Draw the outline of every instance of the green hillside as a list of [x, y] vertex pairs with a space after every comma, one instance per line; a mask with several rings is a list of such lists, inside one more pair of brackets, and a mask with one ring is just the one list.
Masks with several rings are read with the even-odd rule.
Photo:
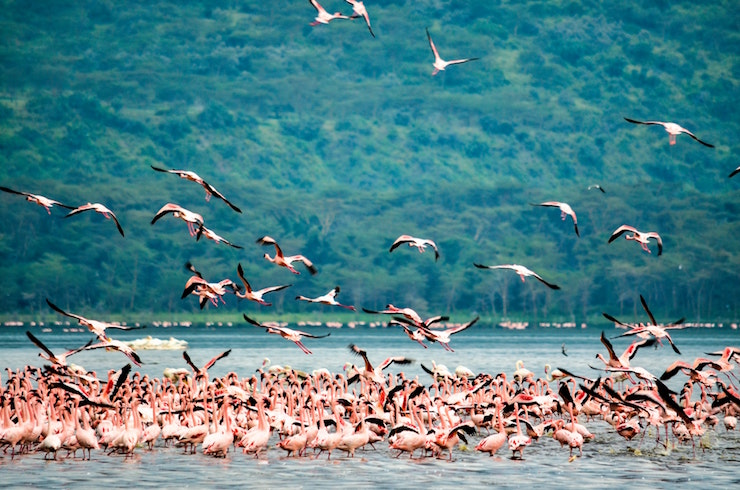
[[[0, 302], [0, 319], [28, 315], [55, 318], [44, 299], [76, 312], [123, 319], [255, 312], [262, 320], [277, 315], [330, 317], [336, 310], [294, 301], [294, 295], [317, 296], [340, 284], [342, 302], [377, 310], [388, 303], [414, 308], [424, 315], [447, 314], [461, 321], [476, 313], [491, 319], [595, 321], [603, 310], [629, 322], [643, 318], [638, 295], [644, 295], [659, 320], [735, 321], [740, 313], [740, 224], [738, 220], [740, 177], [726, 178], [739, 165], [740, 25], [736, 2], [648, 2], [646, 6], [584, 1], [366, 1], [376, 39], [359, 19], [311, 27], [316, 12], [307, 1], [129, 1], [28, 2], [4, 0], [0, 14], [0, 186], [43, 195], [73, 206], [100, 201], [116, 213], [125, 231], [125, 239], [100, 215], [90, 212], [64, 219], [65, 209], [45, 210], [9, 193], [0, 193], [0, 272], [5, 280]], [[210, 280], [235, 279], [238, 262], [255, 288], [291, 283], [293, 288], [272, 295], [270, 309], [227, 296], [225, 304], [201, 313], [194, 297], [179, 299], [190, 273], [182, 266], [189, 260]], [[169, 216], [150, 226], [154, 214], [168, 201], [202, 214], [207, 226], [243, 250], [188, 236], [185, 224]], [[264, 260], [256, 238], [273, 235], [287, 254], [303, 253], [318, 266], [319, 275], [295, 275]], [[608, 245], [609, 235], [622, 223], [661, 234], [665, 251], [659, 257], [622, 238]], [[151, 166], [195, 171], [244, 211], [240, 215], [216, 198], [206, 202], [200, 185], [151, 170]], [[622, 118], [677, 122], [716, 148], [707, 148], [683, 134], [673, 146], [660, 126], [631, 125]], [[524, 284], [513, 272], [475, 269], [472, 264], [523, 264], [562, 288], [554, 292], [530, 277]], [[432, 239], [439, 245], [441, 259], [403, 247], [388, 253], [392, 241], [402, 233]], [[426, 27], [444, 59], [480, 57], [434, 75]], [[556, 209], [530, 206], [530, 202], [567, 201], [577, 213], [580, 239]], [[327, 10], [349, 13], [352, 7], [339, 0], [322, 0]], [[607, 193], [587, 187], [599, 183]]]

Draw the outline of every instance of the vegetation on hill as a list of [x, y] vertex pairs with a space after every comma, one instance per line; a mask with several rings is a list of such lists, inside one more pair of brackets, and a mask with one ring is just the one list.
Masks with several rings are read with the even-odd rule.
[[[234, 279], [238, 262], [255, 288], [292, 282], [294, 287], [273, 295], [270, 309], [227, 298], [224, 313], [260, 309], [258, 315], [330, 313], [330, 308], [296, 302], [294, 295], [317, 296], [340, 284], [342, 302], [377, 309], [388, 303], [414, 308], [424, 315], [449, 314], [457, 321], [476, 313], [495, 318], [595, 320], [604, 310], [624, 320], [644, 320], [638, 297], [642, 293], [660, 320], [734, 320], [740, 315], [738, 178], [726, 177], [738, 165], [740, 40], [735, 2], [650, 2], [644, 5], [587, 1], [366, 1], [376, 39], [359, 19], [310, 27], [316, 13], [308, 1], [90, 1], [45, 3], [3, 0], [0, 16], [0, 186], [45, 195], [72, 206], [99, 201], [115, 211], [125, 231], [125, 239], [99, 215], [89, 212], [63, 220], [64, 209], [43, 210], [7, 193], [0, 194], [1, 314], [50, 314], [45, 298], [78, 313], [173, 315], [199, 311], [195, 298], [179, 299], [189, 274], [182, 265], [189, 260], [210, 280]], [[156, 210], [171, 201], [203, 215], [207, 226], [243, 250], [188, 236], [184, 223], [168, 217], [150, 225]], [[254, 243], [261, 235], [275, 236], [287, 254], [303, 253], [317, 264], [320, 274], [295, 276], [261, 258], [269, 250]], [[623, 239], [607, 244], [610, 233], [623, 223], [662, 234], [665, 253], [658, 257]], [[150, 165], [195, 171], [244, 211], [239, 215], [217, 198], [206, 202], [201, 186], [152, 170]], [[622, 118], [675, 121], [717, 147], [708, 149], [682, 134], [674, 146], [660, 127], [631, 125]], [[554, 292], [531, 278], [524, 283], [510, 271], [476, 270], [472, 264], [523, 264], [562, 288]], [[388, 247], [402, 233], [436, 240], [442, 258], [403, 247], [389, 254]], [[433, 58], [424, 32], [427, 26], [443, 58], [480, 57], [431, 77]], [[581, 239], [556, 210], [529, 205], [550, 200], [569, 202], [578, 216]], [[351, 11], [345, 2], [322, 0], [328, 11]], [[599, 183], [607, 193], [587, 187]]]

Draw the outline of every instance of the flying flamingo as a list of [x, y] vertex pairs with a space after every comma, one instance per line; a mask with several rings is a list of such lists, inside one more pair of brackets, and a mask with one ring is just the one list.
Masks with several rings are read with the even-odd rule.
[[432, 75], [436, 75], [440, 71], [445, 70], [447, 66], [454, 64], [460, 64], [479, 59], [480, 58], [473, 58], [459, 59], [448, 61], [443, 60], [440, 56], [435, 45], [432, 40], [427, 27], [426, 31], [429, 43], [435, 58], [435, 60], [433, 64], [434, 68]]
[[284, 256], [283, 252], [274, 238], [268, 236], [264, 236], [255, 241], [259, 244], [264, 246], [269, 245], [274, 245], [275, 249], [275, 257], [270, 257], [269, 253], [264, 254], [264, 258], [277, 265], [285, 267], [295, 274], [300, 274], [291, 264], [294, 262], [299, 261], [303, 263], [311, 274], [314, 275], [318, 272], [311, 261], [302, 255]]
[[[39, 356], [55, 365], [64, 368], [68, 367], [67, 366], [66, 358], [82, 350], [84, 348], [79, 348], [67, 351], [66, 353], [56, 355], [45, 345], [29, 331], [26, 331], [28, 338], [38, 347], [44, 352], [39, 352]], [[93, 342], [91, 341], [86, 345], [90, 345]]]
[[611, 343], [606, 337], [602, 330], [600, 340], [607, 350], [609, 356], [609, 360], [606, 360], [600, 352], [595, 357], [599, 359], [609, 368], [622, 369], [630, 369], [630, 361], [636, 354], [639, 348], [652, 345], [655, 343], [655, 339], [647, 339], [631, 343], [620, 356], [617, 356]]
[[515, 264], [509, 265], [502, 265], [490, 266], [474, 263], [474, 266], [481, 269], [510, 269], [515, 271], [521, 278], [522, 282], [525, 282], [525, 277], [531, 276], [538, 280], [550, 288], [556, 290], [560, 289], [560, 287], [554, 284], [549, 283], [537, 274], [525, 267], [520, 265]]
[[196, 183], [202, 186], [206, 192], [206, 201], [210, 200], [211, 196], [214, 196], [222, 200], [235, 211], [241, 213], [242, 211], [228, 200], [218, 191], [211, 185], [209, 184], [193, 171], [186, 170], [166, 169], [159, 168], [152, 165], [151, 168], [159, 172], [169, 173], [177, 175], [182, 178]]
[[82, 347], [81, 350], [90, 350], [102, 348], [109, 350], [118, 350], [128, 357], [136, 366], [141, 366], [141, 360], [137, 353], [128, 345], [118, 340], [107, 338], [103, 338], [100, 342]]
[[414, 310], [410, 308], [398, 308], [391, 304], [388, 304], [385, 310], [379, 311], [371, 310], [364, 308], [362, 308], [365, 313], [374, 314], [400, 314], [412, 321], [417, 325], [423, 324], [424, 322], [418, 313]]
[[230, 349], [215, 356], [203, 365], [203, 367], [199, 368], [194, 364], [190, 357], [187, 353], [187, 351], [183, 351], [183, 357], [186, 363], [190, 366], [193, 371], [195, 376], [198, 377], [202, 376], [203, 377], [208, 378], [208, 370], [218, 361], [223, 358], [227, 357], [230, 353], [232, 349]]
[[471, 321], [463, 325], [442, 330], [431, 330], [425, 327], [420, 327], [421, 332], [430, 342], [437, 342], [446, 350], [450, 352], [454, 351], [449, 345], [451, 335], [458, 333], [474, 325], [479, 320], [478, 316]]
[[622, 225], [613, 232], [608, 241], [610, 243], [626, 232], [631, 232], [633, 235], [625, 235], [626, 240], [633, 240], [637, 242], [641, 245], [642, 249], [649, 253], [651, 253], [648, 247], [649, 240], [652, 238], [656, 239], [658, 247], [658, 256], [662, 255], [663, 244], [660, 235], [656, 232], [641, 232], [629, 225]]
[[257, 302], [262, 305], [267, 306], [271, 306], [271, 303], [266, 302], [262, 297], [266, 294], [284, 289], [293, 286], [291, 285], [284, 285], [269, 287], [254, 291], [245, 277], [243, 269], [239, 262], [237, 269], [238, 275], [245, 287], [245, 292], [237, 291], [236, 296], [240, 298], [246, 299]]
[[173, 217], [181, 219], [187, 223], [188, 229], [191, 236], [196, 236], [197, 232], [196, 231], [195, 226], [202, 227], [204, 223], [202, 215], [190, 211], [174, 203], [167, 203], [157, 212], [151, 222], [152, 226], [157, 221], [168, 213], [172, 213]]
[[342, 307], [356, 312], [356, 308], [354, 306], [341, 304], [337, 302], [335, 298], [340, 291], [340, 287], [337, 286], [324, 295], [314, 298], [310, 298], [300, 295], [295, 298], [296, 300], [300, 300], [309, 302]]
[[232, 243], [227, 240], [206, 227], [202, 225], [198, 228], [196, 235], [196, 241], [198, 241], [202, 235], [208, 239], [212, 240], [217, 243], [223, 243], [231, 247], [238, 249], [242, 249], [243, 247]]
[[369, 16], [362, 0], [345, 0], [347, 3], [352, 5], [353, 9], [353, 13], [349, 18], [352, 19], [360, 17], [364, 18], [370, 33], [375, 38], [370, 22]]
[[675, 123], [670, 122], [652, 121], [646, 121], [644, 122], [631, 119], [625, 117], [624, 119], [630, 123], [648, 125], [660, 125], [664, 127], [665, 131], [669, 133], [669, 141], [670, 145], [676, 145], [676, 136], [682, 133], [686, 134], [698, 142], [707, 147], [714, 148], [714, 146], [701, 140], [688, 130]]
[[435, 261], [439, 259], [439, 254], [437, 246], [434, 241], [428, 239], [416, 238], [409, 235], [400, 235], [394, 242], [391, 246], [389, 250], [390, 253], [395, 249], [402, 244], [407, 243], [410, 247], [414, 247], [418, 248], [419, 252], [422, 253], [424, 252], [426, 247], [430, 246], [434, 249], [435, 255]]
[[65, 218], [72, 216], [85, 211], [92, 210], [97, 212], [103, 215], [107, 219], [112, 219], [115, 223], [120, 234], [124, 237], [124, 232], [115, 214], [109, 209], [105, 206], [99, 203], [88, 203], [86, 204], [75, 208], [66, 215]]
[[31, 194], [26, 192], [18, 191], [13, 190], [6, 187], [0, 186], [0, 190], [10, 193], [25, 196], [27, 201], [35, 203], [45, 208], [48, 214], [51, 214], [50, 208], [56, 205], [71, 210], [75, 208], [65, 205], [55, 200], [46, 197], [41, 195]]
[[88, 319], [79, 315], [67, 312], [63, 310], [51, 302], [47, 297], [46, 301], [49, 306], [55, 311], [63, 315], [77, 320], [79, 325], [84, 326], [91, 332], [95, 334], [100, 340], [107, 340], [106, 329], [133, 330], [145, 327], [129, 327]]
[[559, 208], [561, 212], [561, 216], [562, 220], [565, 220], [567, 216], [571, 216], [574, 226], [576, 235], [580, 237], [579, 230], [578, 230], [576, 214], [575, 213], [569, 204], [561, 202], [553, 201], [550, 201], [537, 204], [531, 204], [532, 206], [555, 207]]
[[335, 14], [330, 14], [319, 4], [317, 0], [308, 0], [311, 4], [317, 11], [317, 16], [315, 17], [315, 21], [310, 23], [311, 26], [316, 26], [320, 24], [327, 24], [331, 21], [335, 19], [349, 19], [350, 17], [343, 15], [339, 12], [333, 13]]
[[390, 357], [387, 358], [376, 367], [374, 369], [370, 362], [366, 351], [353, 344], [348, 345], [351, 352], [363, 358], [365, 365], [364, 369], [358, 370], [358, 373], [348, 379], [348, 383], [352, 383], [359, 377], [384, 385], [386, 381], [382, 371], [394, 363], [403, 365], [412, 363], [413, 360], [400, 356]]
[[275, 325], [263, 324], [255, 320], [250, 318], [245, 314], [243, 314], [244, 319], [249, 323], [258, 327], [265, 328], [268, 333], [280, 335], [282, 337], [293, 342], [306, 354], [313, 354], [302, 342], [301, 337], [316, 338], [324, 338], [330, 336], [330, 334], [322, 335], [315, 335], [305, 332]]

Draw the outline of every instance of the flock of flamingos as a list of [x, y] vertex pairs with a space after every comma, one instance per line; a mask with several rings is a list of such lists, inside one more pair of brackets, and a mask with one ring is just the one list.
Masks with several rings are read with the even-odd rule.
[[[643, 438], [652, 426], [658, 443], [667, 449], [689, 443], [696, 457], [697, 442], [707, 430], [735, 430], [740, 403], [735, 372], [740, 350], [729, 346], [689, 362], [679, 359], [657, 375], [631, 363], [640, 348], [668, 344], [680, 355], [669, 331], [683, 327], [683, 319], [668, 325], [659, 325], [642, 297], [647, 322], [628, 325], [605, 313], [604, 317], [627, 329], [620, 336], [636, 339], [619, 356], [607, 336], [600, 335], [607, 356], [596, 354], [605, 363], [601, 377], [586, 377], [561, 369], [549, 370], [540, 378], [519, 363], [512, 375], [475, 373], [461, 367], [452, 372], [435, 363], [426, 381], [392, 373], [389, 367], [411, 363], [405, 356], [391, 357], [373, 365], [370, 352], [351, 344], [348, 353], [363, 361], [358, 366], [347, 364], [345, 373], [331, 373], [322, 369], [307, 373], [274, 366], [242, 379], [235, 373], [209, 379], [208, 369], [231, 351], [225, 351], [199, 367], [184, 351], [184, 366], [153, 379], [134, 371], [130, 363], [101, 377], [69, 362], [76, 353], [92, 349], [117, 350], [138, 367], [142, 359], [129, 345], [110, 336], [112, 329], [131, 328], [87, 318], [62, 309], [47, 298], [50, 309], [77, 322], [95, 335], [95, 339], [71, 351], [56, 354], [31, 332], [26, 333], [48, 365], [7, 371], [7, 379], [1, 384], [0, 457], [12, 460], [42, 453], [44, 458], [74, 457], [90, 460], [93, 451], [130, 456], [170, 445], [182, 446], [183, 452], [225, 457], [233, 450], [264, 458], [277, 447], [294, 457], [330, 457], [336, 449], [352, 458], [357, 450], [384, 443], [392, 456], [452, 458], [457, 446], [471, 439], [476, 450], [492, 456], [505, 447], [513, 458], [523, 458], [527, 446], [547, 437], [555, 439], [572, 460], [582, 454], [584, 444], [595, 437], [584, 424], [607, 423], [624, 439]], [[368, 313], [389, 315], [390, 321], [423, 347], [434, 342], [451, 351], [451, 336], [471, 327], [477, 320], [447, 328], [444, 315], [425, 319], [412, 309], [389, 304], [383, 311], [363, 310]], [[191, 275], [181, 296], [197, 296], [201, 308], [210, 302], [217, 306], [228, 293], [268, 306], [265, 295], [291, 287], [287, 284], [253, 290], [238, 263], [239, 284], [229, 279], [211, 283], [190, 263]], [[151, 224], [168, 215], [186, 222], [190, 235], [241, 248], [205, 226], [204, 216], [169, 202], [154, 215]], [[0, 187], [44, 207], [50, 215], [52, 206], [68, 208], [67, 218], [91, 210], [112, 219], [122, 237], [125, 233], [114, 212], [98, 202], [72, 207], [47, 197]], [[299, 275], [298, 263], [313, 275], [318, 268], [305, 255], [285, 255], [275, 238], [263, 235], [256, 243], [275, 250], [264, 258]], [[293, 342], [306, 354], [312, 353], [301, 340], [318, 336], [270, 322], [263, 323], [244, 315], [246, 322]], [[308, 0], [317, 10], [314, 26], [338, 19], [362, 18], [375, 38], [364, 2], [351, 0], [353, 15], [329, 14], [316, 0]], [[650, 240], [656, 240], [658, 256], [664, 248], [659, 234], [624, 225], [615, 230], [608, 242], [623, 235], [649, 252]], [[217, 197], [239, 214], [241, 210], [193, 171], [152, 167], [155, 171], [172, 174], [202, 185], [208, 199]], [[686, 134], [706, 147], [713, 147], [676, 123], [627, 119], [630, 123], [663, 126], [674, 145], [678, 134]], [[402, 235], [391, 244], [390, 252], [403, 245], [440, 254], [433, 240]], [[481, 269], [511, 269], [523, 279], [533, 277], [551, 289], [560, 289], [524, 266], [513, 264], [492, 265], [473, 264]], [[298, 295], [295, 299], [356, 310], [354, 306], [338, 303], [339, 285], [320, 297]], [[433, 74], [477, 58], [442, 60], [427, 30], [428, 41], [434, 56]], [[565, 202], [549, 201], [533, 205], [559, 208], [563, 219], [570, 215], [576, 235], [580, 236], [575, 211]], [[681, 389], [672, 391], [664, 382], [679, 375]]]

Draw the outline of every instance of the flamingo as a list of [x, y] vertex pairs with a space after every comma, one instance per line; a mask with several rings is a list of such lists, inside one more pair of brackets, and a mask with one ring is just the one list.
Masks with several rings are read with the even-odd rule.
[[602, 193], [606, 193], [604, 189], [601, 185], [597, 184], [591, 184], [593, 185], [589, 185], [587, 190], [591, 190], [591, 189], [595, 188], [601, 191]]
[[313, 303], [318, 303], [328, 305], [337, 306], [356, 311], [355, 306], [341, 304], [336, 301], [336, 295], [340, 292], [340, 288], [341, 287], [337, 286], [324, 295], [314, 298], [310, 298], [300, 295], [295, 298], [297, 300], [305, 301]]
[[299, 261], [303, 263], [311, 274], [314, 275], [318, 272], [311, 261], [302, 255], [284, 256], [283, 252], [274, 238], [268, 236], [264, 236], [255, 241], [259, 244], [264, 246], [269, 245], [274, 245], [275, 249], [275, 257], [270, 257], [269, 253], [264, 254], [264, 258], [277, 265], [285, 267], [295, 274], [300, 274], [291, 264], [296, 261]]
[[238, 275], [245, 287], [245, 292], [237, 291], [236, 296], [243, 299], [246, 299], [257, 302], [262, 305], [267, 306], [271, 306], [271, 303], [266, 302], [262, 297], [266, 294], [284, 289], [292, 286], [292, 284], [269, 287], [258, 290], [253, 290], [244, 275], [243, 268], [239, 262], [237, 269]]
[[38, 195], [20, 191], [16, 191], [6, 187], [0, 186], [0, 190], [10, 193], [25, 196], [27, 201], [35, 203], [45, 208], [50, 216], [51, 214], [50, 208], [56, 205], [71, 210], [75, 208], [61, 203], [57, 201], [41, 195]]
[[88, 319], [79, 315], [64, 311], [53, 303], [47, 298], [46, 301], [49, 306], [55, 311], [63, 315], [77, 320], [79, 325], [86, 327], [89, 331], [93, 333], [101, 340], [107, 340], [108, 338], [105, 332], [108, 329], [131, 330], [142, 328], [145, 327], [131, 327], [119, 325]]
[[606, 318], [618, 324], [629, 328], [630, 330], [616, 337], [635, 335], [646, 340], [652, 336], [658, 343], [662, 345], [661, 339], [665, 338], [670, 344], [672, 348], [677, 354], [681, 354], [677, 347], [676, 347], [667, 331], [673, 329], [682, 329], [687, 327], [683, 326], [684, 317], [666, 326], [658, 325], [643, 296], [640, 295], [641, 303], [647, 314], [651, 323], [647, 324], [632, 325], [626, 324], [605, 313], [602, 313]]
[[[66, 358], [82, 350], [82, 348], [73, 349], [61, 354], [56, 355], [45, 345], [29, 331], [26, 331], [28, 338], [38, 347], [44, 352], [39, 352], [39, 356], [55, 365], [64, 368], [68, 367], [67, 366]], [[91, 340], [87, 345], [92, 344]]]
[[481, 269], [510, 269], [515, 271], [521, 278], [522, 282], [525, 282], [525, 277], [530, 276], [535, 278], [550, 288], [559, 291], [560, 287], [554, 284], [549, 283], [540, 276], [529, 269], [523, 266], [515, 264], [508, 265], [502, 265], [490, 266], [474, 263], [474, 266]]
[[631, 119], [625, 117], [624, 119], [630, 123], [648, 125], [660, 125], [664, 127], [665, 131], [669, 133], [669, 145], [676, 145], [676, 136], [682, 133], [686, 134], [698, 142], [707, 147], [714, 148], [714, 146], [701, 140], [688, 130], [677, 124], [672, 122], [650, 121], [639, 121]]
[[633, 240], [639, 243], [644, 251], [651, 253], [648, 247], [649, 240], [652, 238], [657, 241], [658, 249], [658, 256], [662, 255], [663, 245], [660, 235], [656, 232], [641, 232], [629, 225], [622, 225], [613, 232], [608, 241], [610, 243], [623, 234], [630, 231], [633, 235], [625, 235], [626, 240]]
[[[421, 317], [416, 311], [410, 308], [399, 308], [391, 304], [387, 304], [385, 310], [380, 311], [376, 311], [363, 308], [362, 309], [365, 313], [374, 314], [401, 314], [406, 318], [410, 320], [416, 325], [421, 325], [425, 324], [424, 320]], [[436, 317], [440, 319], [445, 319], [445, 317]]]
[[357, 374], [351, 377], [348, 381], [348, 383], [352, 383], [359, 377], [375, 382], [381, 385], [385, 384], [385, 378], [382, 371], [394, 363], [405, 365], [413, 362], [413, 360], [400, 356], [388, 357], [376, 367], [374, 369], [370, 362], [366, 351], [353, 344], [349, 344], [350, 353], [351, 352], [361, 357], [365, 361], [365, 366], [363, 370], [358, 370]]
[[402, 244], [407, 243], [410, 247], [414, 247], [418, 248], [419, 252], [422, 253], [424, 252], [426, 247], [430, 246], [434, 249], [435, 255], [435, 261], [437, 261], [439, 257], [439, 254], [437, 246], [434, 241], [428, 239], [418, 238], [413, 237], [409, 235], [401, 235], [394, 241], [389, 250], [390, 253], [395, 249]]
[[443, 60], [440, 56], [435, 45], [432, 40], [432, 39], [427, 27], [426, 31], [429, 43], [432, 51], [435, 58], [433, 65], [434, 69], [432, 76], [436, 75], [440, 71], [445, 70], [447, 66], [455, 64], [460, 64], [465, 63], [471, 61], [477, 60], [480, 58], [473, 58], [459, 59], [448, 61]]
[[141, 366], [142, 361], [136, 352], [128, 345], [118, 340], [108, 338], [104, 338], [100, 342], [82, 347], [81, 350], [91, 350], [103, 348], [107, 350], [111, 349], [120, 351], [125, 355], [137, 366]]
[[174, 203], [167, 203], [157, 212], [151, 222], [152, 225], [162, 217], [169, 213], [172, 213], [173, 217], [183, 219], [187, 224], [190, 236], [196, 236], [197, 233], [195, 228], [196, 224], [199, 227], [203, 226], [204, 222], [202, 215], [190, 211]]
[[339, 12], [333, 13], [335, 14], [330, 14], [319, 4], [317, 0], [308, 0], [311, 4], [317, 11], [317, 16], [315, 17], [315, 21], [310, 23], [311, 26], [316, 26], [320, 24], [327, 24], [331, 21], [335, 19], [349, 19], [350, 17], [343, 15]]
[[251, 324], [266, 329], [268, 333], [280, 335], [282, 337], [293, 342], [306, 354], [313, 354], [302, 342], [301, 337], [316, 338], [324, 338], [330, 336], [330, 333], [325, 335], [315, 335], [305, 332], [275, 325], [263, 324], [249, 317], [245, 314], [243, 314], [244, 319]]
[[609, 356], [609, 360], [606, 360], [600, 352], [595, 357], [599, 359], [608, 367], [618, 369], [630, 369], [630, 361], [636, 354], [639, 348], [652, 345], [655, 343], [655, 339], [647, 339], [631, 343], [620, 356], [617, 356], [611, 343], [606, 337], [602, 330], [600, 340], [607, 350]]
[[555, 207], [559, 208], [561, 212], [561, 216], [562, 220], [566, 220], [566, 216], [571, 216], [574, 226], [576, 235], [580, 238], [579, 230], [578, 230], [576, 214], [575, 213], [569, 204], [561, 202], [553, 201], [550, 201], [537, 204], [531, 204], [532, 206]]
[[523, 459], [523, 452], [524, 448], [530, 445], [532, 441], [531, 437], [521, 430], [518, 403], [514, 403], [514, 409], [516, 425], [516, 432], [508, 437], [509, 448], [512, 452], [512, 459], [516, 459], [514, 455], [519, 454], [519, 459]]
[[361, 17], [364, 19], [371, 35], [375, 38], [370, 22], [369, 16], [363, 1], [359, 0], [345, 0], [348, 4], [352, 5], [353, 9], [353, 13], [350, 17], [350, 19]]
[[194, 373], [195, 377], [204, 377], [206, 380], [208, 377], [208, 370], [218, 361], [226, 357], [231, 353], [231, 348], [215, 356], [203, 365], [203, 367], [199, 368], [194, 364], [190, 357], [187, 353], [187, 351], [183, 351], [183, 357], [186, 363], [190, 366]]
[[465, 324], [455, 327], [449, 328], [445, 330], [430, 330], [425, 327], [419, 327], [422, 333], [430, 342], [437, 342], [446, 350], [450, 352], [455, 352], [449, 345], [451, 335], [458, 333], [474, 325], [479, 320], [478, 316], [471, 321]]
[[72, 216], [85, 211], [92, 210], [97, 212], [103, 215], [107, 219], [112, 219], [114, 222], [121, 236], [124, 236], [124, 232], [115, 214], [109, 209], [105, 206], [99, 203], [88, 203], [73, 209], [64, 217], [67, 218]]
[[507, 434], [503, 422], [503, 418], [501, 412], [502, 403], [498, 400], [496, 403], [497, 432], [481, 439], [475, 448], [477, 451], [486, 452], [492, 457], [507, 441]]
[[222, 200], [236, 212], [241, 213], [242, 211], [228, 200], [211, 185], [201, 178], [199, 175], [192, 171], [187, 170], [165, 169], [159, 168], [151, 165], [152, 169], [159, 172], [169, 173], [177, 175], [181, 178], [194, 182], [202, 186], [206, 192], [206, 201], [210, 200], [211, 196], [214, 196]]
[[231, 247], [238, 249], [244, 248], [230, 242], [213, 231], [207, 228], [202, 224], [198, 229], [196, 236], [196, 242], [203, 236], [208, 239], [212, 240], [217, 243], [223, 243]]

